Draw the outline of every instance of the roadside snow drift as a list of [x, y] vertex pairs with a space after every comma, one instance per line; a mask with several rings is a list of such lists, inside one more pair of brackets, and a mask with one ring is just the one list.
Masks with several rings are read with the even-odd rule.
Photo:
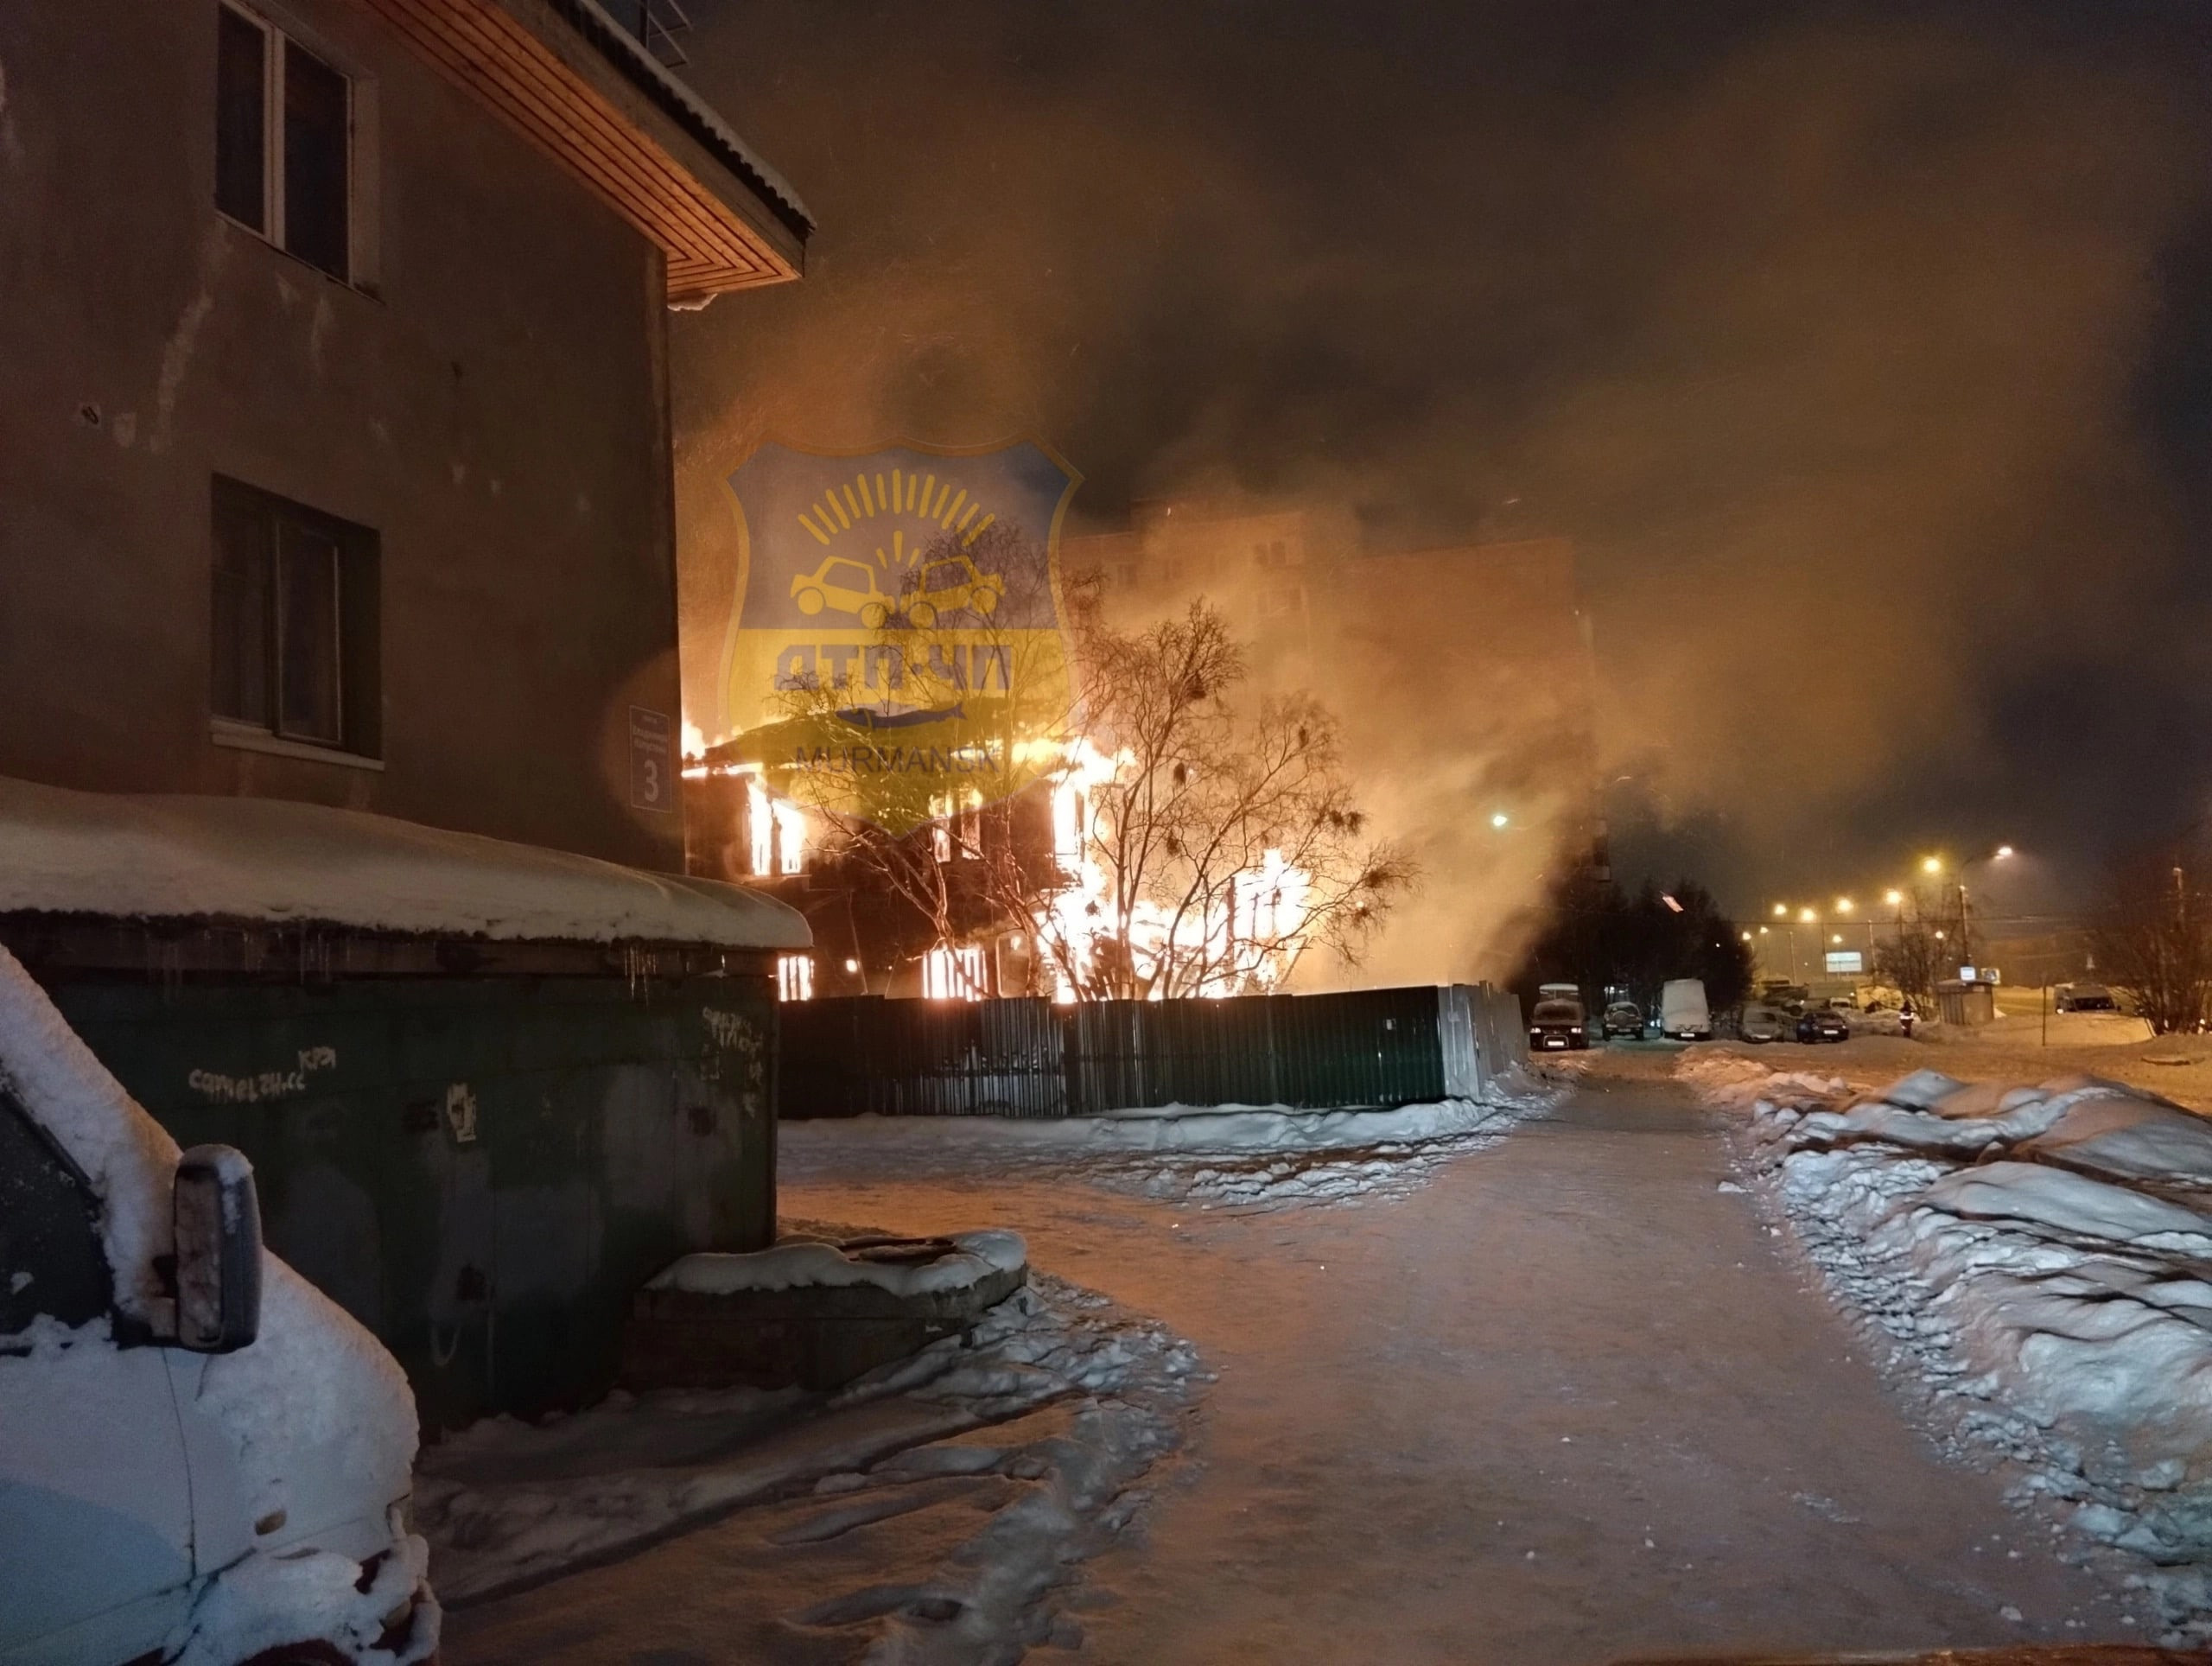
[[1967, 1084], [1924, 1070], [1872, 1094], [1855, 1095], [1840, 1078], [1773, 1073], [1736, 1054], [1688, 1055], [1679, 1072], [1713, 1102], [1749, 1110], [1748, 1153], [1817, 1263], [1955, 1418], [1961, 1435], [2021, 1465], [2015, 1497], [2056, 1499], [2086, 1538], [2146, 1560], [2130, 1578], [2156, 1596], [2176, 1640], [2212, 1638], [2212, 1121], [2119, 1084], [2075, 1075], [2028, 1086]]
[[983, 1116], [861, 1117], [802, 1121], [779, 1125], [779, 1171], [796, 1178], [815, 1173], [848, 1178], [862, 1172], [990, 1173], [1041, 1168], [1071, 1173], [1108, 1189], [1160, 1199], [1263, 1210], [1319, 1204], [1348, 1204], [1410, 1192], [1447, 1158], [1492, 1144], [1519, 1122], [1552, 1104], [1562, 1090], [1554, 1079], [1527, 1074], [1482, 1100], [1452, 1100], [1389, 1108], [1298, 1110], [1284, 1106], [1170, 1106], [1121, 1111], [1094, 1117], [1027, 1119]]

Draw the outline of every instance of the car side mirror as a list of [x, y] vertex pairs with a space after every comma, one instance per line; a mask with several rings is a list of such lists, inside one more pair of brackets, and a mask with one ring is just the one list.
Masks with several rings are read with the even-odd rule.
[[214, 1353], [232, 1351], [251, 1345], [258, 1335], [262, 1291], [262, 1235], [257, 1190], [251, 1165], [242, 1153], [226, 1145], [207, 1144], [192, 1148], [181, 1157], [174, 1185], [173, 1205], [177, 1294], [177, 1341], [188, 1350]]

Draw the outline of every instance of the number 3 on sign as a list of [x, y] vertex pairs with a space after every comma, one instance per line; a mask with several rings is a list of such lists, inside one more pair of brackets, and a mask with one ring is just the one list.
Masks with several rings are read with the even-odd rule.
[[630, 804], [632, 808], [660, 811], [668, 811], [666, 785], [672, 764], [671, 747], [672, 725], [666, 713], [633, 706], [628, 709]]

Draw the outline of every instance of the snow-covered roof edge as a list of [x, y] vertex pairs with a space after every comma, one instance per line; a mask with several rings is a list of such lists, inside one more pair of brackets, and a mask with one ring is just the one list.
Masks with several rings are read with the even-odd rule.
[[223, 919], [512, 941], [681, 944], [747, 951], [802, 951], [812, 945], [804, 917], [775, 899], [734, 885], [632, 868], [611, 862], [362, 812], [276, 799], [93, 793], [0, 778], [0, 911], [166, 920]]

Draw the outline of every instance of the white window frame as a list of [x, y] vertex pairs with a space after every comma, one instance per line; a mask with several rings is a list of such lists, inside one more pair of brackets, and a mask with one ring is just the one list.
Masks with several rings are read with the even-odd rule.
[[[280, 13], [228, 0], [218, 0], [218, 7], [261, 31], [264, 41], [263, 68], [263, 197], [265, 226], [255, 227], [217, 207], [219, 217], [321, 276], [365, 293], [374, 294], [378, 287], [377, 206], [380, 200], [380, 180], [374, 164], [380, 121], [375, 84], [347, 54]], [[284, 81], [288, 41], [295, 43], [339, 74], [347, 86], [345, 169], [348, 195], [345, 275], [328, 274], [291, 252], [286, 244], [284, 175]]]

